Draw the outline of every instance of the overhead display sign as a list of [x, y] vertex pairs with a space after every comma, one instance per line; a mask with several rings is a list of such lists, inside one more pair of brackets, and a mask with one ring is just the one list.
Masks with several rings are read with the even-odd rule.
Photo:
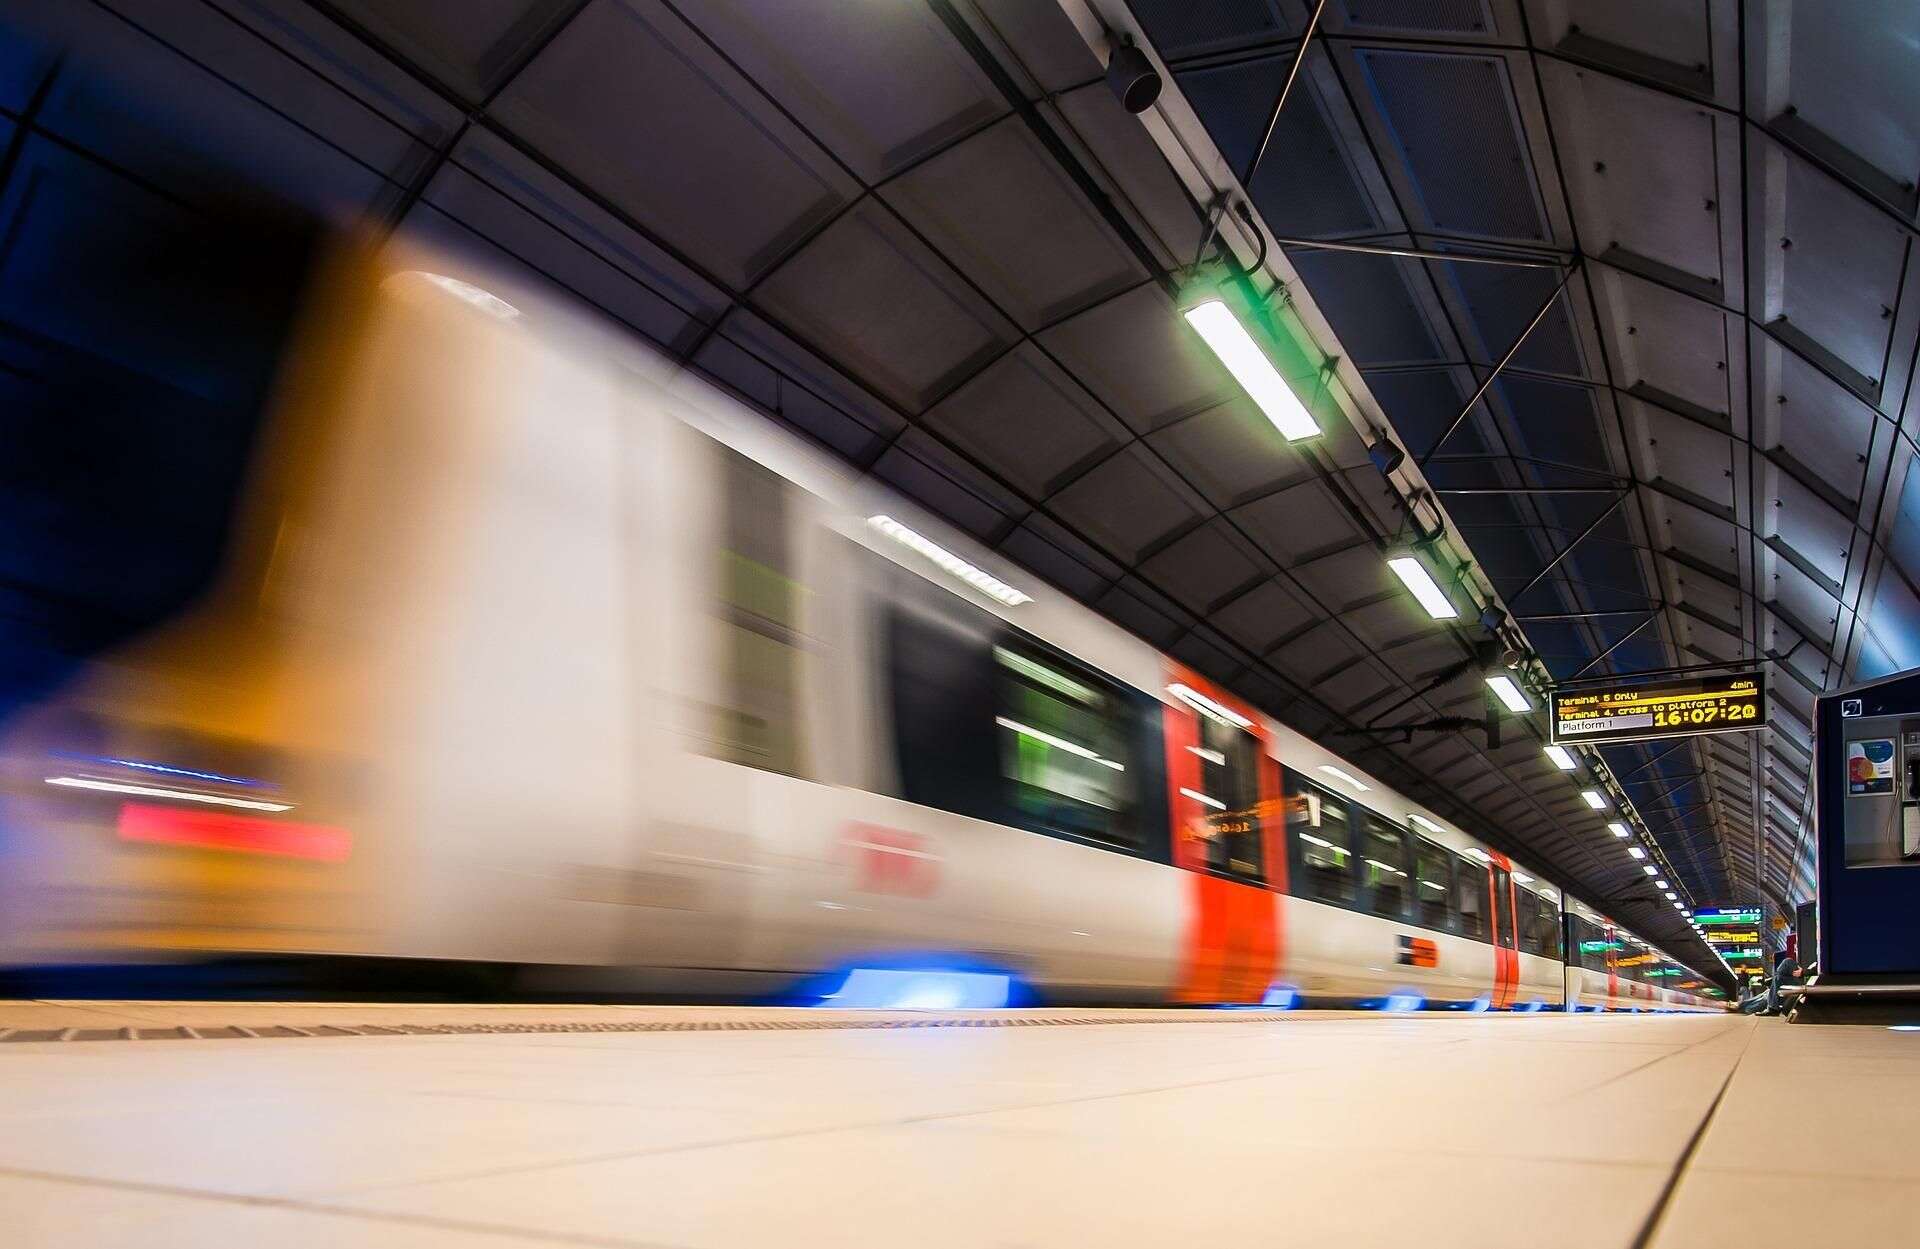
[[1756, 927], [1762, 921], [1760, 908], [1701, 908], [1694, 911], [1693, 916], [1694, 922], [1703, 927]]
[[1764, 671], [1756, 670], [1690, 679], [1583, 686], [1577, 689], [1553, 691], [1550, 740], [1556, 744], [1621, 742], [1757, 729], [1768, 724], [1769, 712]]

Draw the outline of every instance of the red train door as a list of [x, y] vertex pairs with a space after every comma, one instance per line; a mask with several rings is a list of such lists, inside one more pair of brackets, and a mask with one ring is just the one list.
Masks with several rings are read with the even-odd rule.
[[1188, 914], [1176, 1000], [1198, 1003], [1259, 1002], [1273, 982], [1283, 948], [1280, 894], [1287, 888], [1281, 769], [1271, 754], [1269, 735], [1252, 711], [1195, 674], [1174, 667], [1168, 679], [1175, 698], [1164, 706], [1163, 720], [1173, 864], [1187, 872]]
[[1495, 961], [1494, 989], [1491, 1004], [1496, 1010], [1512, 1007], [1517, 997], [1519, 970], [1519, 948], [1516, 920], [1515, 890], [1510, 861], [1505, 855], [1493, 854], [1491, 858], [1492, 929]]

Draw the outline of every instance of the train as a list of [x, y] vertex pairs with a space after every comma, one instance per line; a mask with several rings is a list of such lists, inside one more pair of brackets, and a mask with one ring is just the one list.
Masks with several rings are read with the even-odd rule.
[[976, 1007], [1020, 1001], [1486, 1010], [1724, 1010], [1716, 989], [1676, 961], [1320, 743], [1302, 736], [792, 432], [739, 396], [512, 275], [394, 240], [340, 246], [321, 268], [281, 369], [219, 577], [187, 611], [87, 666], [0, 726], [0, 961], [11, 968], [261, 955], [470, 962], [545, 981], [752, 1000], [784, 994], [837, 1006]]

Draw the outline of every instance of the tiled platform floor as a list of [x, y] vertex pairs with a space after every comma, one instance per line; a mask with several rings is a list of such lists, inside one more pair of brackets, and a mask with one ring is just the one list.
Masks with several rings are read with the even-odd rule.
[[1920, 1033], [1803, 1027], [1737, 1017], [1389, 1016], [1057, 1011], [975, 1017], [972, 1026], [869, 1027], [873, 1014], [606, 1007], [0, 1003], [0, 1030], [198, 1028], [751, 1024], [749, 1029], [0, 1042], [0, 1242], [8, 1246], [513, 1246], [1151, 1246], [1212, 1243], [1367, 1246], [1792, 1246], [1920, 1244]]

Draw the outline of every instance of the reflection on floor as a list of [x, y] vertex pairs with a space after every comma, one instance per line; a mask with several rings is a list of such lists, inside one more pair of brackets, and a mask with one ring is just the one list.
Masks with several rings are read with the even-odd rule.
[[941, 1014], [616, 1007], [89, 1003], [0, 1003], [0, 1118], [0, 1199], [8, 1246], [307, 1245], [970, 1246], [1241, 1244], [1427, 1246], [1739, 1246], [1913, 1243], [1920, 1179], [1920, 1033], [1801, 1027], [1737, 1017], [1468, 1016], [1058, 1011]]

